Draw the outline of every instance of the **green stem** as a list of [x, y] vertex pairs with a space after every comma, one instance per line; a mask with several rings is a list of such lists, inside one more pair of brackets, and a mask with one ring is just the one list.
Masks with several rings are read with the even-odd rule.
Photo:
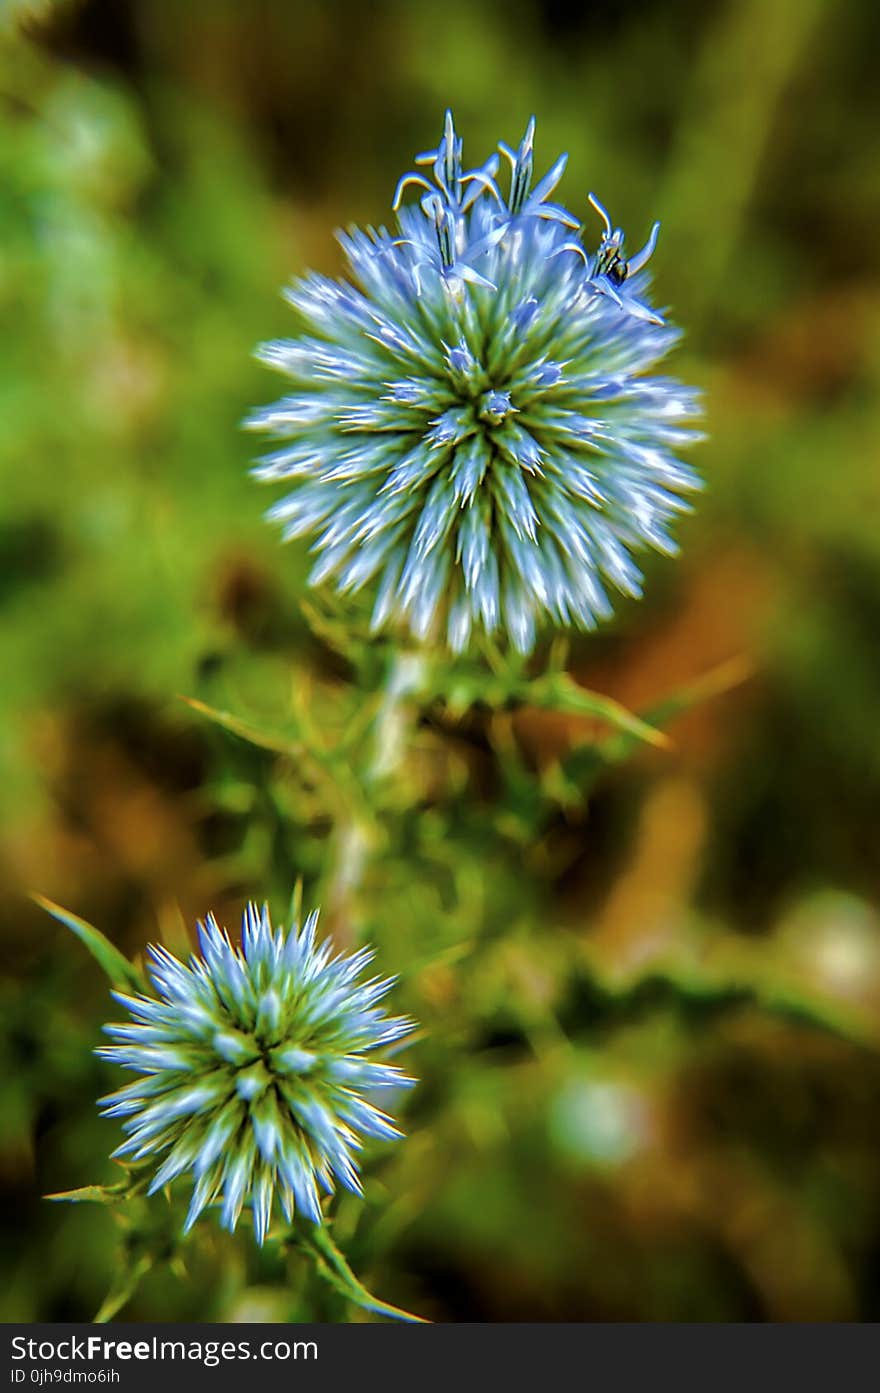
[[153, 1255], [143, 1254], [130, 1268], [121, 1272], [115, 1280], [94, 1318], [94, 1323], [99, 1324], [109, 1323], [135, 1293], [141, 1282], [153, 1265]]

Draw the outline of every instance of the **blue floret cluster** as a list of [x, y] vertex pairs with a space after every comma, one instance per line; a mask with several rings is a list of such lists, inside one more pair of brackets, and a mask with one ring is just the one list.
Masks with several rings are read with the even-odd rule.
[[623, 234], [591, 194], [585, 213], [596, 232], [594, 251], [579, 219], [553, 197], [564, 172], [565, 156], [534, 181], [534, 120], [516, 149], [503, 145], [487, 163], [466, 171], [452, 116], [448, 112], [442, 139], [397, 186], [397, 228], [352, 229], [339, 235], [352, 275], [345, 281], [311, 273], [286, 291], [301, 324], [298, 336], [262, 345], [257, 354], [291, 381], [287, 395], [250, 416], [248, 425], [275, 438], [275, 447], [256, 466], [257, 477], [288, 489], [269, 511], [287, 538], [311, 539], [313, 584], [331, 583], [342, 595], [365, 590], [372, 596], [372, 624], [463, 651], [478, 631], [501, 638], [523, 654], [532, 650], [541, 625], [590, 629], [611, 613], [613, 592], [637, 597], [642, 581], [636, 555], [647, 547], [673, 553], [671, 525], [700, 478], [677, 454], [698, 437], [692, 425], [699, 408], [696, 392], [651, 371], [680, 335], [650, 303], [646, 264], [658, 240], [656, 223], [643, 249], [627, 259]]

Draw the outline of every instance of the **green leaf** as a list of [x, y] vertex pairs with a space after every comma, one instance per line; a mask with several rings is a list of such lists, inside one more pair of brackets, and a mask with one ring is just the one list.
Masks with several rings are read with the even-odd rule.
[[643, 718], [653, 725], [666, 725], [681, 714], [742, 684], [754, 675], [754, 665], [747, 655], [738, 655], [723, 662], [689, 683], [684, 684], [662, 699], [644, 713]]
[[134, 988], [141, 993], [149, 989], [139, 969], [131, 962], [97, 929], [74, 914], [39, 894], [33, 894], [32, 899], [50, 915], [71, 930], [83, 943], [115, 986], [123, 988]]
[[116, 1186], [89, 1185], [64, 1192], [58, 1192], [46, 1195], [45, 1199], [54, 1202], [83, 1203], [88, 1202], [108, 1205], [119, 1202], [124, 1196], [124, 1187]]
[[670, 743], [669, 738], [648, 721], [632, 712], [614, 699], [579, 686], [567, 673], [551, 673], [540, 679], [522, 684], [523, 699], [529, 704], [562, 713], [599, 719], [621, 733], [658, 748], [667, 748]]
[[384, 1302], [375, 1297], [365, 1288], [352, 1271], [343, 1255], [336, 1246], [325, 1226], [319, 1224], [311, 1227], [309, 1231], [299, 1233], [296, 1240], [299, 1246], [313, 1258], [318, 1271], [344, 1297], [365, 1310], [398, 1321], [410, 1323], [429, 1323], [419, 1316]]
[[527, 706], [599, 721], [621, 735], [661, 748], [669, 745], [668, 737], [613, 698], [580, 686], [568, 673], [555, 668], [535, 678], [530, 678], [511, 668], [488, 671], [481, 668], [460, 668], [451, 674], [436, 674], [433, 696], [447, 704], [453, 714], [460, 714], [479, 701], [495, 710]]
[[735, 934], [715, 934], [679, 941], [673, 948], [640, 958], [624, 970], [594, 947], [586, 953], [591, 988], [601, 994], [605, 1006], [619, 1011], [621, 1020], [643, 1009], [645, 989], [661, 989], [669, 993], [669, 999], [682, 1005], [698, 1004], [705, 1019], [750, 1007], [765, 1014], [826, 1032], [874, 1051], [880, 1049], [880, 1034], [876, 1014], [866, 1006], [836, 998], [828, 991], [804, 981], [781, 960], [773, 958], [764, 942], [753, 943]]
[[298, 753], [299, 743], [280, 734], [264, 730], [227, 712], [218, 710], [195, 698], [180, 695], [179, 699], [199, 715], [255, 747], [279, 754], [292, 755]]
[[336, 810], [356, 810], [366, 817], [369, 813], [364, 804], [360, 786], [352, 772], [350, 759], [343, 757], [340, 751], [329, 750], [321, 741], [316, 730], [311, 724], [303, 699], [295, 693], [290, 732], [269, 731], [227, 712], [216, 709], [197, 699], [181, 695], [179, 699], [196, 713], [235, 736], [256, 747], [297, 761], [321, 787], [330, 807]]
[[303, 599], [300, 603], [300, 610], [311, 632], [322, 644], [355, 666], [359, 666], [368, 655], [373, 655], [384, 643], [380, 636], [370, 632], [370, 628], [349, 615], [343, 620], [337, 616], [324, 612], [312, 601]]
[[128, 1270], [122, 1270], [112, 1285], [94, 1319], [94, 1323], [108, 1323], [130, 1299], [153, 1264], [153, 1256], [144, 1253]]
[[[611, 765], [619, 764], [629, 757], [640, 742], [635, 733], [620, 729], [597, 744], [579, 745], [560, 763], [556, 772], [559, 783], [559, 802], [581, 803], [604, 769]], [[741, 655], [725, 661], [693, 681], [678, 688], [641, 713], [640, 718], [652, 728], [664, 727], [680, 715], [742, 684], [753, 675], [753, 665], [746, 655]]]

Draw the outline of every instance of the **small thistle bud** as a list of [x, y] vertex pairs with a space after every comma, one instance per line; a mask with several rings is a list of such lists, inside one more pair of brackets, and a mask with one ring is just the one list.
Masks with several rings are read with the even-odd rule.
[[360, 1191], [355, 1155], [363, 1137], [394, 1139], [401, 1135], [391, 1119], [363, 1094], [413, 1083], [397, 1067], [369, 1058], [372, 1052], [401, 1038], [413, 1028], [409, 1019], [387, 1017], [378, 1005], [393, 983], [387, 979], [358, 980], [373, 956], [368, 950], [335, 957], [329, 944], [315, 942], [316, 914], [289, 930], [272, 928], [267, 908], [248, 907], [238, 948], [211, 915], [199, 928], [200, 953], [184, 964], [162, 947], [150, 947], [150, 971], [157, 997], [113, 993], [131, 1014], [132, 1022], [105, 1027], [113, 1042], [96, 1053], [142, 1076], [100, 1101], [104, 1116], [121, 1117], [126, 1139], [113, 1155], [136, 1164], [158, 1162], [150, 1187], [150, 1194], [186, 1172], [194, 1183], [185, 1229], [189, 1230], [207, 1206], [219, 1203], [223, 1225], [233, 1230], [246, 1203], [252, 1207], [255, 1236], [261, 1245], [268, 1231], [275, 1194], [288, 1221], [299, 1211], [316, 1224], [323, 1220], [319, 1192], [332, 1193], [335, 1180], [354, 1192]]
[[[300, 338], [263, 345], [257, 355], [292, 380], [292, 393], [250, 417], [248, 424], [283, 441], [254, 471], [263, 481], [290, 481], [293, 490], [270, 510], [286, 538], [313, 538], [312, 584], [332, 581], [342, 594], [374, 586], [373, 627], [402, 626], [421, 639], [444, 636], [454, 651], [465, 649], [476, 629], [503, 634], [521, 653], [532, 650], [540, 622], [589, 629], [612, 612], [609, 591], [640, 595], [641, 573], [632, 555], [646, 547], [675, 552], [670, 526], [699, 477], [675, 453], [698, 438], [689, 423], [699, 413], [695, 393], [650, 371], [680, 337], [647, 302], [647, 263], [657, 243], [658, 224], [635, 256], [626, 255], [623, 232], [591, 194], [595, 251], [581, 243], [582, 221], [551, 198], [566, 168], [563, 155], [534, 183], [534, 119], [517, 148], [498, 146], [511, 171], [506, 199], [497, 182], [498, 156], [469, 172], [462, 166], [462, 143], [449, 112], [439, 147], [416, 158], [420, 169], [400, 179], [394, 201], [399, 231], [353, 229], [339, 236], [356, 285], [313, 274], [293, 284], [287, 296], [303, 323]], [[401, 207], [408, 188], [416, 191], [415, 203]]]

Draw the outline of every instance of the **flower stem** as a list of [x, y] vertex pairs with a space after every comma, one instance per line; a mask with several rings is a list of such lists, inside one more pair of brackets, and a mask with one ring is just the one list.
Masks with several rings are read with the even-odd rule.
[[367, 779], [370, 784], [380, 783], [392, 776], [398, 768], [405, 753], [412, 707], [408, 699], [420, 689], [425, 677], [426, 663], [423, 655], [411, 652], [396, 652], [388, 666], [382, 702], [374, 725], [372, 757], [367, 770]]
[[[400, 768], [405, 757], [414, 709], [413, 698], [425, 680], [426, 662], [422, 654], [398, 650], [393, 653], [386, 670], [379, 705], [366, 737], [365, 760], [361, 775], [365, 803], [372, 808]], [[367, 821], [362, 817], [352, 816], [341, 821], [335, 830], [325, 903], [328, 924], [335, 942], [342, 948], [350, 948], [357, 935], [355, 900], [372, 853], [382, 834], [378, 820]]]

